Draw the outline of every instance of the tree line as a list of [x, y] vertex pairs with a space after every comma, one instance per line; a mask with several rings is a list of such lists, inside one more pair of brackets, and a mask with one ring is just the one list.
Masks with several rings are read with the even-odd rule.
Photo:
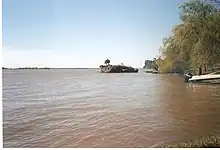
[[209, 70], [215, 69], [220, 62], [220, 11], [219, 7], [220, 5], [220, 1], [216, 0], [204, 0], [206, 1], [198, 0], [193, 0], [180, 5], [180, 17], [181, 23], [173, 27], [172, 34], [163, 40], [163, 45], [160, 49], [161, 56], [158, 58], [153, 60], [152, 64], [156, 64], [155, 68], [162, 73], [167, 73], [171, 72], [182, 73], [188, 70], [195, 70], [200, 75]]

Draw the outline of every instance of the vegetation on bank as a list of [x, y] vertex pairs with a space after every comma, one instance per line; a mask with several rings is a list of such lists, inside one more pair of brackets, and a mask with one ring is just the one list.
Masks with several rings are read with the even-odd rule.
[[158, 71], [158, 65], [156, 63], [156, 58], [152, 59], [154, 60], [145, 60], [145, 64], [143, 68], [148, 69], [153, 69], [157, 71]]
[[194, 140], [187, 142], [176, 144], [164, 146], [164, 148], [219, 148], [220, 146], [220, 137], [215, 136], [211, 136], [209, 137], [203, 137], [199, 139], [195, 140]]
[[194, 1], [187, 2], [183, 4], [179, 7], [180, 11], [180, 15], [181, 23], [173, 28], [171, 36], [164, 38], [163, 45], [160, 49], [161, 56], [158, 58], [153, 60], [150, 64], [157, 65], [153, 67], [157, 69], [162, 73], [167, 73], [171, 72], [182, 73], [188, 70], [196, 70], [200, 76], [201, 75], [208, 70], [213, 70], [219, 67], [220, 59], [220, 11], [219, 7], [220, 2], [215, 0], [208, 0], [204, 1], [198, 0], [192, 0]]

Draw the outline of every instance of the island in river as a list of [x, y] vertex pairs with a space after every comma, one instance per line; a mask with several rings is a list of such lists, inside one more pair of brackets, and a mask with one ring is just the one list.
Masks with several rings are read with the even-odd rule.
[[108, 58], [107, 61], [106, 59], [104, 63], [107, 65], [101, 65], [99, 66], [101, 70], [102, 73], [137, 73], [138, 71], [138, 69], [128, 66], [124, 66], [123, 64], [119, 65], [110, 65], [110, 61]]

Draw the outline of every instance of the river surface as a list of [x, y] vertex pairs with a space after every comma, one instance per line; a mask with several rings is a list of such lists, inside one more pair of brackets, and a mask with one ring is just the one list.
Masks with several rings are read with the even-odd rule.
[[162, 144], [171, 144], [193, 139], [203, 136], [212, 135], [220, 135], [220, 84], [187, 84], [183, 82], [183, 78], [179, 76], [175, 76], [148, 74], [143, 72], [126, 74], [103, 74], [94, 69], [51, 69], [49, 70], [3, 70], [3, 146], [8, 147], [107, 147], [156, 147]]

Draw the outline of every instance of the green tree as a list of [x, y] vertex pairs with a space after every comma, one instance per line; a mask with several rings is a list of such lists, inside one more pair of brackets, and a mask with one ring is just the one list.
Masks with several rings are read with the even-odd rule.
[[158, 71], [158, 67], [156, 63], [157, 59], [155, 58], [152, 60], [145, 60], [145, 64], [143, 68], [149, 69], [153, 69], [157, 71]]
[[203, 2], [199, 0], [196, 0], [185, 3], [180, 6], [180, 18], [182, 21], [182, 23], [174, 27], [171, 36], [164, 39], [163, 48], [164, 62], [159, 65], [160, 68], [165, 71], [171, 70], [175, 70], [179, 72], [183, 72], [184, 70], [188, 69], [193, 66], [197, 67], [199, 71], [199, 74], [202, 74], [202, 70], [204, 67], [206, 71], [207, 66], [212, 66], [220, 61], [220, 12], [215, 5], [213, 5], [207, 2]]

